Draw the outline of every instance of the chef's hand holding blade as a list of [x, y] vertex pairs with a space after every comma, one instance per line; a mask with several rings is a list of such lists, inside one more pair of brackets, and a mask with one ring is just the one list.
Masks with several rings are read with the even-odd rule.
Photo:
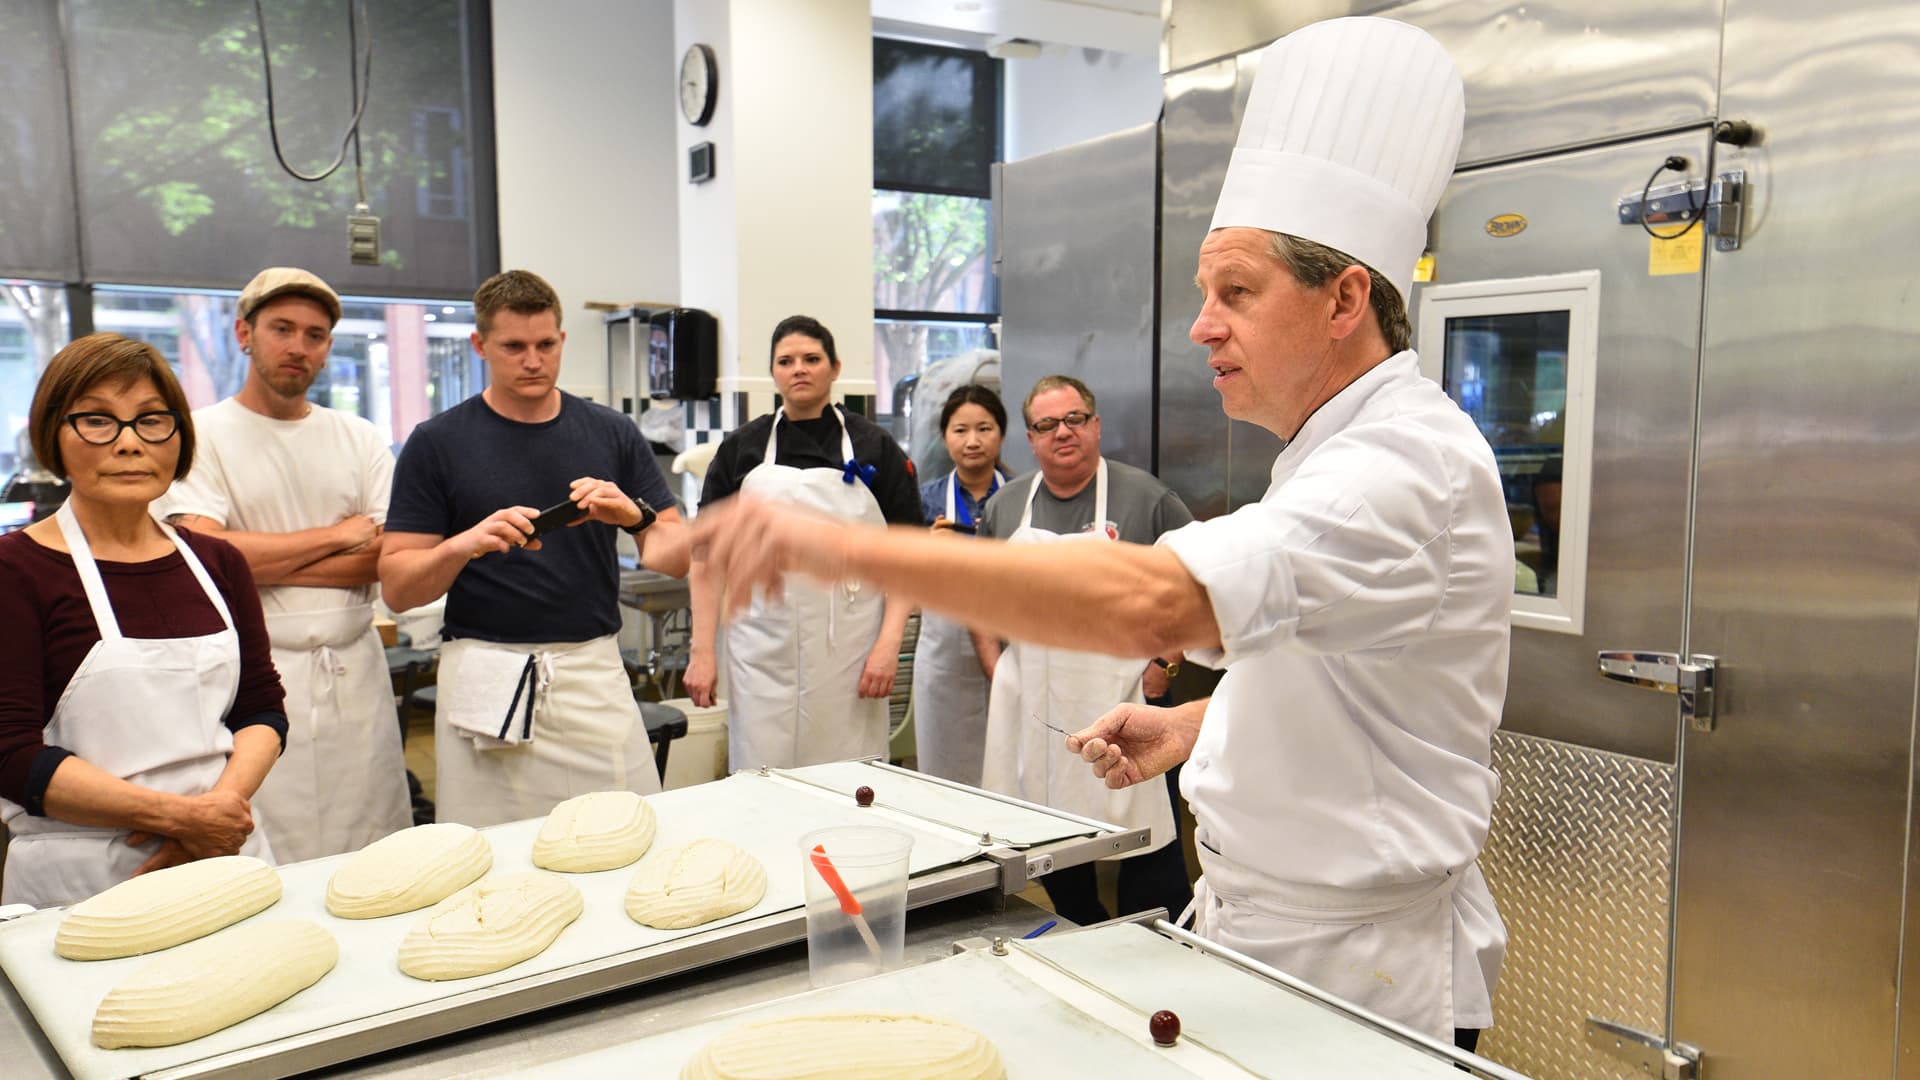
[[1123, 702], [1087, 727], [1066, 737], [1067, 751], [1081, 755], [1110, 789], [1126, 788], [1162, 774], [1191, 756], [1205, 712], [1207, 698], [1170, 708]]

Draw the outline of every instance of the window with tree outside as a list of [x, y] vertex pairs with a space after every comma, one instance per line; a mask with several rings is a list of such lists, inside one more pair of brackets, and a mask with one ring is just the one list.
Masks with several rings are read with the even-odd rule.
[[[24, 429], [40, 370], [77, 332], [112, 331], [151, 342], [171, 362], [195, 408], [232, 395], [247, 373], [233, 333], [236, 290], [265, 265], [295, 265], [319, 274], [341, 293], [345, 307], [326, 370], [309, 395], [318, 403], [363, 415], [401, 443], [417, 423], [479, 391], [483, 365], [470, 354], [471, 288], [499, 268], [493, 170], [489, 9], [484, 0], [423, 0], [405, 5], [367, 4], [356, 42], [348, 29], [349, 4], [326, 0], [281, 0], [264, 6], [275, 81], [274, 115], [285, 160], [302, 172], [320, 172], [339, 151], [346, 164], [320, 183], [296, 181], [277, 163], [269, 128], [259, 29], [253, 4], [196, 0], [0, 0], [0, 85], [13, 123], [0, 125], [0, 425], [0, 480], [20, 469]], [[372, 38], [378, 59], [360, 128], [365, 192], [342, 140], [352, 113], [350, 56]], [[345, 218], [362, 196], [383, 222], [377, 266], [350, 263]]]
[[874, 67], [875, 190], [873, 196], [876, 411], [922, 468], [945, 466], [945, 451], [936, 431], [938, 409], [949, 387], [970, 381], [990, 365], [996, 385], [998, 358], [991, 329], [998, 316], [997, 284], [991, 269], [990, 167], [1000, 150], [1000, 63], [976, 51], [881, 38], [875, 40]]

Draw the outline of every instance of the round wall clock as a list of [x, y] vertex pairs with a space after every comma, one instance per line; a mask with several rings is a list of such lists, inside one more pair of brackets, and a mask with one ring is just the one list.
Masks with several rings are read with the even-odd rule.
[[711, 120], [716, 106], [718, 85], [717, 63], [713, 50], [706, 44], [694, 44], [684, 54], [680, 68], [679, 81], [679, 100], [684, 117], [695, 126], [704, 126]]

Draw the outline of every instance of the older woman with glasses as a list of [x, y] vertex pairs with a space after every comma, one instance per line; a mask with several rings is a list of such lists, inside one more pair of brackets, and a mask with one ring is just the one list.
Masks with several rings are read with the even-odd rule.
[[245, 558], [225, 541], [174, 530], [154, 519], [148, 506], [192, 465], [194, 441], [188, 403], [166, 362], [151, 346], [109, 332], [79, 338], [52, 358], [37, 388], [28, 421], [34, 450], [49, 470], [71, 480], [72, 494], [56, 515], [0, 540], [0, 811], [10, 835], [0, 899], [43, 907], [74, 903], [138, 873], [196, 859], [240, 853], [271, 859], [265, 836], [254, 830], [249, 801], [281, 751], [287, 724], [257, 594]]

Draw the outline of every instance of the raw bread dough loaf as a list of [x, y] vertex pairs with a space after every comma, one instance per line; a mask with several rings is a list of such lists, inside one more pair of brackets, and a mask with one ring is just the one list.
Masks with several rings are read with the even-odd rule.
[[412, 926], [399, 948], [400, 971], [421, 980], [448, 980], [490, 973], [530, 958], [545, 950], [583, 911], [583, 896], [573, 883], [549, 873], [527, 872], [490, 876], [439, 903]]
[[794, 1017], [750, 1024], [736, 1028], [707, 1044], [682, 1068], [681, 1080], [947, 1080], [1001, 1080], [1007, 1075], [996, 1046], [975, 1030], [941, 1019], [917, 1015], [849, 1013]]
[[493, 853], [487, 840], [470, 827], [452, 822], [415, 826], [389, 835], [361, 849], [336, 870], [328, 883], [326, 909], [341, 918], [370, 919], [411, 911], [438, 902], [483, 876], [492, 867]]
[[678, 929], [709, 922], [747, 909], [758, 903], [766, 891], [766, 870], [756, 858], [725, 840], [706, 838], [657, 853], [640, 865], [625, 895], [625, 910], [637, 923], [663, 929]]
[[210, 858], [177, 865], [128, 879], [70, 908], [57, 931], [54, 944], [56, 955], [72, 960], [96, 960], [129, 956], [166, 948], [210, 934], [271, 906], [283, 895], [279, 873], [258, 858], [237, 855]]
[[170, 951], [141, 965], [107, 994], [94, 1014], [92, 1043], [106, 1049], [135, 1046], [168, 1046], [203, 1037], [266, 1010], [318, 981], [337, 964], [338, 948], [333, 936], [315, 922], [301, 920], [253, 922]]
[[532, 859], [535, 866], [562, 872], [577, 873], [600, 871], [626, 866], [641, 857], [652, 843], [656, 829], [654, 810], [639, 794], [625, 790], [586, 793], [561, 802], [549, 813], [534, 843]]

